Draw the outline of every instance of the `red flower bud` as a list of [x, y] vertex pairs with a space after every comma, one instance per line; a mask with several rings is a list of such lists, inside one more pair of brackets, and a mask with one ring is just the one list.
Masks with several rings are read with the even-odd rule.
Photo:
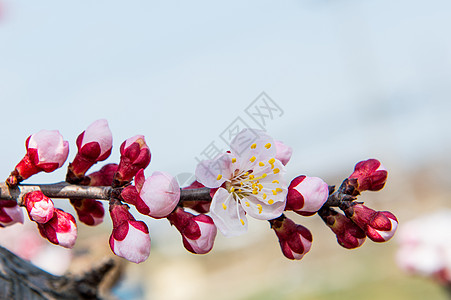
[[54, 205], [51, 199], [47, 197], [40, 191], [34, 191], [28, 193], [24, 195], [23, 199], [23, 203], [27, 209], [30, 219], [38, 223], [47, 223], [54, 215]]
[[147, 225], [141, 221], [136, 221], [134, 217], [130, 213], [127, 205], [113, 204], [110, 207], [110, 214], [113, 224], [113, 230], [109, 242], [111, 250], [118, 256], [135, 263], [140, 263], [146, 260], [150, 253], [151, 242]]
[[346, 208], [344, 204], [342, 208], [344, 211], [347, 217], [351, 219], [354, 223], [358, 225], [372, 241], [377, 242], [384, 242], [390, 240], [394, 235], [398, 225], [398, 221], [396, 217], [391, 213], [387, 211], [375, 211], [359, 203], [352, 202]]
[[23, 159], [19, 162], [11, 174], [6, 181], [9, 186], [14, 186], [33, 175], [41, 171], [48, 172], [52, 172], [63, 165], [67, 158], [69, 150], [69, 145], [67, 141], [64, 141], [59, 131], [55, 131], [42, 130], [28, 137], [26, 141], [26, 146], [27, 152]]
[[111, 186], [113, 181], [114, 176], [117, 170], [118, 166], [117, 164], [112, 163], [104, 166], [98, 171], [92, 173], [86, 176], [87, 177], [89, 178], [89, 186]]
[[111, 153], [112, 145], [112, 134], [108, 126], [108, 122], [104, 119], [100, 119], [88, 126], [88, 128], [79, 135], [76, 142], [78, 149], [78, 151], [73, 161], [69, 166], [69, 171], [77, 178], [82, 178], [88, 169], [97, 162], [107, 159]]
[[205, 254], [211, 251], [217, 233], [217, 229], [211, 217], [201, 214], [196, 216], [183, 210], [183, 209], [179, 207], [167, 217], [171, 224], [175, 226], [182, 236], [184, 247], [189, 251], [195, 254]]
[[17, 205], [16, 201], [6, 200], [0, 199], [0, 227], [4, 227], [12, 225], [16, 223], [22, 223], [23, 225], [24, 219], [23, 212], [21, 207]]
[[293, 179], [288, 187], [287, 202], [285, 210], [292, 210], [301, 215], [311, 215], [318, 211], [328, 199], [329, 193], [328, 185], [321, 179], [317, 177], [309, 177], [302, 175]]
[[271, 227], [275, 232], [278, 238], [281, 249], [284, 255], [288, 258], [294, 260], [298, 260], [302, 259], [305, 254], [310, 250], [312, 243], [312, 235], [309, 230], [305, 227], [301, 225], [295, 224], [292, 220], [283, 216], [271, 221]]
[[384, 186], [387, 179], [388, 172], [378, 160], [374, 159], [369, 159], [365, 161], [362, 161], [356, 164], [354, 171], [349, 177], [350, 184], [359, 192], [366, 191], [366, 190], [375, 191], [381, 190]]
[[63, 211], [59, 209], [55, 209], [53, 217], [48, 222], [43, 224], [37, 223], [40, 233], [43, 237], [47, 239], [52, 243], [67, 248], [71, 248], [74, 246], [77, 236], [77, 228], [76, 223], [74, 217], [70, 214]]
[[362, 245], [366, 239], [366, 235], [364, 231], [353, 222], [345, 216], [337, 212], [331, 208], [321, 209], [318, 213], [326, 224], [335, 234], [337, 238], [337, 242], [343, 247], [349, 249], [353, 249], [358, 247]]
[[140, 135], [137, 135], [123, 142], [120, 148], [121, 157], [118, 169], [115, 175], [113, 183], [113, 187], [122, 186], [131, 181], [136, 174], [140, 169], [145, 169], [149, 164], [151, 159], [151, 155], [150, 150], [145, 141], [144, 136]]
[[103, 222], [104, 216], [104, 208], [102, 202], [94, 199], [70, 199], [70, 202], [73, 206], [76, 211], [79, 220], [83, 223], [90, 226], [95, 226]]

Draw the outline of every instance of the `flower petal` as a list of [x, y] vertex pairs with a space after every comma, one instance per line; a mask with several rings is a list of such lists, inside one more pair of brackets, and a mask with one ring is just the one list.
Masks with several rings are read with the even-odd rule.
[[246, 212], [252, 217], [256, 219], [263, 220], [267, 220], [274, 219], [278, 217], [283, 213], [285, 206], [286, 202], [284, 201], [275, 202], [271, 205], [260, 201], [257, 197], [251, 196], [247, 196], [241, 200], [241, 205]]
[[268, 160], [276, 155], [276, 149], [274, 140], [262, 130], [250, 129], [244, 129], [238, 134], [234, 138], [230, 145], [233, 157], [239, 161], [239, 169], [244, 170], [254, 169], [252, 168], [261, 161], [265, 161]]
[[223, 188], [219, 188], [213, 197], [211, 206], [210, 210], [212, 219], [219, 230], [226, 236], [235, 236], [240, 235], [246, 232], [248, 227], [247, 220], [245, 213], [241, 206], [237, 204], [236, 200], [233, 197], [233, 195]]
[[225, 181], [231, 178], [232, 171], [231, 169], [232, 159], [230, 153], [225, 153], [212, 160], [204, 160], [200, 162], [197, 166], [195, 171], [196, 177], [199, 182], [207, 187], [213, 188], [221, 186]]

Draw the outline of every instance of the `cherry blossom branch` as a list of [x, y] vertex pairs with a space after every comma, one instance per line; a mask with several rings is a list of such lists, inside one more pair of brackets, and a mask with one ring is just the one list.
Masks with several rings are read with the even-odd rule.
[[[113, 194], [114, 189], [110, 186], [87, 186], [65, 183], [67, 182], [62, 182], [51, 184], [21, 184], [14, 187], [10, 187], [4, 182], [0, 182], [0, 199], [5, 200], [11, 200], [22, 204], [22, 199], [24, 195], [30, 192], [40, 190], [45, 196], [56, 199], [60, 198], [61, 199], [86, 199], [109, 200]], [[180, 202], [195, 201], [211, 201], [210, 188], [199, 188], [195, 189], [191, 189], [181, 190], [180, 197]], [[344, 201], [350, 201], [355, 198], [338, 190], [332, 193], [328, 198], [324, 206], [338, 206]], [[333, 191], [334, 186], [329, 186], [329, 190]]]

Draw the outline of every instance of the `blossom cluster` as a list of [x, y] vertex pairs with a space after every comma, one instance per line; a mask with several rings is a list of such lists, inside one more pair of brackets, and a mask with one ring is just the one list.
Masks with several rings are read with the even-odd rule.
[[[304, 216], [319, 215], [332, 230], [341, 246], [351, 249], [360, 246], [367, 236], [375, 242], [387, 242], [393, 235], [397, 226], [397, 219], [389, 212], [377, 212], [355, 201], [361, 192], [368, 190], [375, 191], [382, 189], [387, 178], [387, 172], [378, 160], [372, 159], [358, 163], [354, 171], [336, 191], [320, 178], [300, 175], [291, 180], [289, 185], [285, 179], [286, 167], [292, 155], [292, 148], [274, 139], [261, 130], [245, 129], [236, 135], [227, 151], [210, 160], [201, 161], [195, 170], [196, 181], [186, 187], [181, 188], [173, 176], [166, 172], [156, 171], [146, 178], [145, 171], [151, 160], [151, 152], [143, 135], [136, 135], [125, 140], [120, 147], [120, 159], [118, 164], [112, 163], [106, 164], [98, 171], [87, 174], [93, 165], [107, 159], [111, 154], [113, 142], [112, 134], [106, 120], [97, 120], [89, 126], [76, 139], [77, 152], [73, 160], [69, 163], [66, 178], [66, 183], [87, 186], [105, 186], [111, 188], [111, 195], [108, 203], [112, 226], [109, 244], [113, 253], [130, 261], [138, 263], [145, 261], [150, 253], [151, 241], [147, 224], [139, 220], [130, 212], [130, 204], [141, 214], [157, 219], [167, 219], [181, 234], [182, 244], [190, 253], [203, 254], [211, 252], [218, 230], [226, 237], [241, 235], [247, 231], [249, 218], [268, 221], [278, 240], [283, 254], [289, 259], [300, 260], [311, 248], [313, 240], [311, 232], [305, 227], [288, 218], [285, 214], [292, 212]], [[17, 204], [12, 201], [0, 200], [0, 226], [6, 226], [23, 221], [23, 215], [19, 205], [24, 206], [30, 219], [36, 223], [42, 236], [52, 243], [69, 248], [74, 246], [77, 236], [77, 227], [75, 219], [72, 215], [56, 207], [53, 201], [39, 189], [25, 195]], [[69, 154], [69, 143], [65, 141], [59, 132], [43, 130], [30, 136], [26, 141], [26, 154], [5, 182], [12, 188], [40, 171], [51, 172], [63, 166]], [[105, 211], [103, 203], [97, 199], [73, 198], [69, 199], [80, 222], [90, 226], [96, 226], [104, 220]], [[183, 201], [182, 194], [194, 189], [206, 192], [208, 197]], [[338, 206], [344, 213], [337, 212], [330, 206]]]

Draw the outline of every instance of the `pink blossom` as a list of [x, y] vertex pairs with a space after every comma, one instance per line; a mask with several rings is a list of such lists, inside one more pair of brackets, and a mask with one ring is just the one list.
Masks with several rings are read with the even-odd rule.
[[101, 119], [94, 122], [84, 131], [79, 135], [76, 142], [78, 149], [77, 155], [75, 156], [74, 161], [70, 164], [69, 169], [75, 176], [79, 177], [83, 176], [88, 169], [97, 162], [107, 159], [111, 153], [112, 147], [112, 134], [108, 126], [108, 122], [104, 119]]
[[283, 165], [286, 165], [289, 161], [291, 158], [293, 150], [291, 146], [286, 145], [280, 141], [275, 140], [276, 153], [275, 158], [282, 162]]
[[302, 175], [293, 179], [288, 187], [287, 202], [285, 210], [292, 210], [303, 215], [311, 215], [318, 211], [328, 199], [329, 193], [328, 184], [318, 177], [309, 177]]
[[283, 216], [279, 218], [272, 221], [271, 224], [272, 229], [274, 230], [278, 238], [281, 249], [284, 255], [288, 258], [294, 260], [298, 260], [302, 259], [305, 254], [311, 249], [312, 241], [312, 236], [310, 231], [305, 227], [299, 224], [295, 224], [292, 220]]
[[145, 141], [144, 136], [140, 135], [137, 135], [131, 138], [130, 138], [123, 142], [120, 148], [121, 156], [119, 166], [117, 171], [113, 182], [113, 186], [122, 186], [131, 181], [136, 174], [140, 169], [145, 169], [149, 164], [151, 159], [151, 155], [150, 150], [148, 146]]
[[23, 203], [27, 209], [30, 219], [38, 223], [46, 223], [52, 219], [54, 215], [54, 205], [52, 200], [44, 195], [40, 190], [36, 191], [30, 192], [24, 195], [23, 199]]
[[24, 220], [23, 211], [21, 207], [17, 205], [16, 201], [6, 200], [0, 199], [0, 227], [4, 227], [12, 225], [16, 223], [24, 223]]
[[184, 247], [189, 251], [195, 254], [205, 254], [211, 251], [217, 233], [217, 229], [213, 221], [209, 216], [201, 214], [195, 216], [191, 213], [185, 212], [182, 208], [178, 207], [175, 211], [168, 216], [168, 220], [175, 226], [182, 236]]
[[46, 223], [42, 224], [41, 223], [37, 223], [40, 233], [43, 237], [47, 239], [52, 243], [67, 248], [71, 248], [74, 246], [77, 236], [77, 228], [76, 223], [74, 217], [70, 214], [63, 211], [59, 209], [55, 209], [53, 218]]
[[279, 160], [275, 159], [276, 151], [274, 140], [262, 131], [245, 129], [237, 135], [231, 143], [231, 151], [223, 154], [212, 160], [206, 160], [199, 163], [196, 169], [196, 176], [198, 181], [205, 186], [217, 190], [214, 194], [210, 208], [211, 215], [218, 229], [226, 236], [240, 235], [247, 231], [247, 219], [246, 214], [254, 218], [262, 220], [268, 220], [276, 218], [282, 214], [286, 203], [287, 186], [283, 178], [285, 171], [284, 166]]
[[113, 230], [109, 242], [111, 250], [118, 256], [135, 263], [140, 263], [146, 260], [149, 256], [151, 243], [149, 233], [147, 226], [144, 222], [135, 220], [133, 216], [129, 213], [127, 205], [122, 205], [114, 204], [110, 206], [110, 213], [113, 223]]

